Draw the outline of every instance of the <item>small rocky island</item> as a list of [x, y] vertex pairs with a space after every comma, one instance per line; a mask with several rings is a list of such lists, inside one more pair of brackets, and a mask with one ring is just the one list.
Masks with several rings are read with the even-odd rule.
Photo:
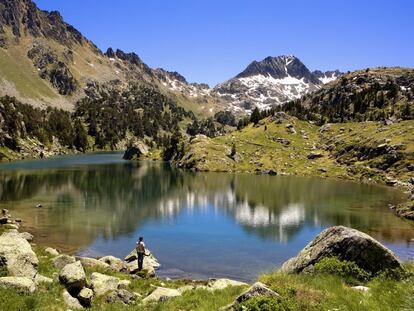
[[[392, 280], [404, 290], [412, 289], [413, 279], [412, 267], [404, 265], [393, 253], [370, 236], [357, 230], [341, 226], [332, 227], [325, 230], [313, 240], [295, 257], [284, 263], [280, 270], [270, 274], [262, 276], [260, 281], [251, 285], [231, 279], [183, 280], [158, 279], [156, 272], [160, 265], [154, 255], [150, 253], [144, 259], [143, 271], [138, 271], [136, 250], [132, 250], [123, 260], [110, 255], [98, 258], [81, 257], [59, 253], [56, 249], [39, 246], [32, 242], [37, 239], [27, 232], [19, 232], [21, 220], [12, 218], [8, 210], [3, 210], [3, 215], [0, 219], [0, 291], [2, 295], [10, 295], [9, 305], [14, 305], [20, 301], [28, 302], [30, 298], [47, 297], [51, 308], [58, 310], [92, 308], [103, 310], [111, 306], [123, 308], [128, 306], [145, 310], [172, 310], [181, 304], [186, 305], [194, 299], [210, 300], [217, 310], [254, 310], [257, 305], [282, 307], [289, 304], [300, 305], [300, 296], [285, 293], [286, 289], [280, 282], [284, 281], [300, 288], [304, 278], [310, 277], [314, 283], [319, 279], [326, 281], [327, 275], [332, 275], [332, 281], [338, 282], [343, 290], [352, 292], [359, 299], [363, 299], [370, 290], [369, 283], [372, 279], [372, 286], [380, 286], [382, 278]], [[317, 302], [322, 307], [323, 302]]]

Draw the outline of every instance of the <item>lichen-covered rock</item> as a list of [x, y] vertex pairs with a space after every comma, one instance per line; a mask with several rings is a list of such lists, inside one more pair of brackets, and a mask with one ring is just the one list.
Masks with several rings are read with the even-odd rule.
[[361, 268], [369, 272], [374, 273], [387, 269], [402, 268], [401, 262], [390, 250], [386, 248], [377, 241], [368, 235], [357, 230], [341, 226], [336, 226], [327, 229], [322, 232], [301, 251], [296, 257], [292, 258], [283, 264], [281, 271], [289, 273], [299, 273], [303, 271], [312, 271], [315, 264], [324, 258], [329, 257], [336, 257], [341, 260], [347, 260], [355, 263]]
[[59, 253], [56, 249], [48, 247], [48, 248], [45, 249], [46, 252], [53, 256], [58, 256], [59, 254]]
[[75, 257], [63, 254], [61, 255], [59, 255], [53, 259], [53, 263], [56, 268], [61, 269], [67, 265], [73, 263], [77, 262], [76, 261]]
[[[150, 276], [155, 276], [155, 270], [159, 269], [160, 265], [155, 257], [151, 252], [147, 250], [148, 254], [144, 257], [143, 266], [143, 270]], [[138, 270], [137, 253], [135, 249], [129, 253], [125, 258], [126, 263], [127, 261], [127, 266], [129, 273], [134, 274], [138, 272]]]
[[246, 283], [228, 279], [222, 278], [220, 279], [210, 279], [207, 285], [208, 288], [212, 290], [220, 290], [225, 288], [229, 286], [247, 286], [248, 284]]
[[14, 289], [21, 292], [29, 293], [33, 293], [36, 289], [35, 283], [30, 279], [25, 277], [0, 277], [0, 287], [4, 288], [13, 289]]
[[82, 306], [77, 298], [71, 296], [71, 294], [66, 290], [64, 290], [62, 294], [63, 299], [68, 308], [75, 310], [83, 309], [83, 306]]
[[3, 233], [0, 237], [0, 265], [6, 265], [8, 271], [10, 275], [18, 277], [25, 277], [32, 279], [36, 276], [37, 272], [37, 267], [39, 262], [37, 256], [33, 251], [28, 241], [23, 238], [16, 232], [9, 232]]
[[113, 270], [118, 271], [126, 271], [127, 269], [127, 267], [126, 262], [125, 262], [120, 259], [113, 256], [106, 256], [99, 259], [99, 261], [101, 261], [105, 263], [110, 266]]
[[109, 265], [104, 262], [94, 258], [84, 257], [76, 257], [76, 260], [79, 260], [84, 268], [94, 268], [109, 269], [110, 267]]
[[92, 303], [93, 296], [93, 292], [91, 289], [87, 288], [83, 288], [79, 293], [77, 297], [82, 306], [86, 307], [90, 307]]
[[37, 274], [35, 277], [34, 281], [36, 285], [38, 285], [42, 283], [53, 283], [53, 280], [52, 279], [47, 277], [40, 274]]
[[170, 288], [161, 287], [157, 287], [152, 293], [145, 298], [143, 300], [144, 303], [155, 301], [156, 302], [160, 301], [164, 301], [170, 298], [174, 297], [181, 296], [181, 292], [179, 290]]
[[21, 232], [23, 233], [19, 233], [20, 237], [21, 237], [29, 242], [33, 240], [34, 236], [33, 238], [33, 235], [27, 232]]
[[94, 293], [98, 296], [105, 294], [107, 292], [114, 291], [118, 289], [118, 286], [120, 281], [118, 278], [94, 272], [91, 276], [91, 286]]
[[111, 291], [106, 298], [106, 302], [109, 303], [120, 303], [126, 305], [127, 305], [131, 304], [135, 302], [137, 297], [135, 294], [128, 291], [124, 289], [118, 289], [120, 290]]
[[69, 292], [74, 293], [78, 293], [86, 284], [86, 275], [81, 263], [78, 261], [67, 265], [60, 271], [59, 276], [59, 280], [61, 284], [62, 284], [67, 288]]

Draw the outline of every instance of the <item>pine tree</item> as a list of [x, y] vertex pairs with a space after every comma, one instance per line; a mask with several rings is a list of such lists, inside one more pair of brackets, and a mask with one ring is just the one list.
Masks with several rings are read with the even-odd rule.
[[261, 115], [259, 110], [256, 106], [252, 113], [250, 118], [250, 122], [254, 123], [255, 126], [260, 120], [260, 117]]
[[82, 151], [83, 153], [87, 149], [88, 143], [87, 133], [85, 129], [80, 120], [81, 119], [76, 119], [74, 125], [74, 129], [75, 133], [74, 138], [74, 144], [75, 148]]

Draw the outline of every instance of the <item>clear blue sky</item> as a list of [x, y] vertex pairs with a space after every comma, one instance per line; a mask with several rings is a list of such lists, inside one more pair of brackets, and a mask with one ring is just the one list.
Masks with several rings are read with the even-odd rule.
[[34, 0], [42, 10], [59, 10], [67, 22], [73, 25], [105, 52], [109, 46], [127, 51], [135, 51], [150, 67], [160, 67], [181, 73], [191, 82], [205, 82], [212, 85], [230, 78], [244, 69], [251, 61], [284, 54], [293, 54], [298, 57], [312, 70], [319, 69], [324, 70], [339, 69], [344, 71], [376, 66], [397, 66], [414, 67], [414, 1], [408, 0], [287, 0], [281, 1], [261, 0], [71, 0]]

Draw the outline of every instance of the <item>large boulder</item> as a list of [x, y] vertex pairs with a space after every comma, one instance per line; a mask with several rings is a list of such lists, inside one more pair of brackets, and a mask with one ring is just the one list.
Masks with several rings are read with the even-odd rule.
[[22, 277], [26, 277], [32, 279], [36, 276], [39, 261], [36, 255], [33, 251], [28, 241], [15, 232], [9, 232], [3, 233], [0, 237], [0, 265], [6, 265], [8, 271], [11, 276]]
[[78, 297], [78, 301], [80, 302], [82, 306], [89, 307], [91, 306], [93, 297], [93, 292], [91, 289], [84, 287], [79, 293], [77, 297]]
[[61, 255], [59, 255], [53, 259], [53, 263], [56, 268], [61, 269], [67, 265], [73, 263], [77, 262], [76, 261], [75, 257], [63, 254]]
[[91, 276], [91, 286], [94, 293], [98, 296], [105, 294], [107, 292], [114, 291], [118, 289], [118, 286], [120, 281], [118, 278], [106, 275], [100, 273], [94, 272]]
[[151, 302], [165, 301], [166, 300], [173, 297], [181, 296], [181, 292], [179, 290], [170, 288], [161, 287], [157, 287], [152, 293], [145, 298], [143, 300], [144, 303]]
[[361, 268], [369, 272], [374, 273], [387, 269], [402, 268], [401, 262], [392, 252], [370, 236], [357, 230], [341, 226], [336, 226], [327, 229], [322, 232], [303, 249], [296, 257], [292, 258], [283, 264], [281, 271], [289, 273], [299, 273], [303, 271], [312, 271], [315, 264], [327, 257], [336, 257], [341, 260], [351, 261], [357, 264]]
[[30, 279], [25, 277], [0, 277], [0, 287], [4, 288], [13, 289], [21, 292], [28, 293], [33, 293], [36, 289], [35, 283]]
[[66, 287], [70, 293], [79, 293], [84, 286], [85, 288], [86, 282], [86, 275], [81, 263], [78, 261], [67, 265], [60, 271], [59, 275], [59, 279], [60, 283]]

